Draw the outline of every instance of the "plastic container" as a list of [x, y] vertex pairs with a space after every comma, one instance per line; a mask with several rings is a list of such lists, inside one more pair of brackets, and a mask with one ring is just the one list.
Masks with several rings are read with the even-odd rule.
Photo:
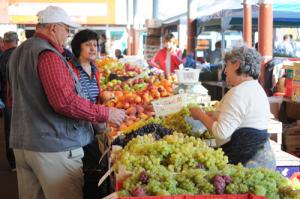
[[201, 69], [183, 68], [185, 69], [179, 70], [175, 70], [176, 75], [177, 77], [178, 83], [187, 84], [193, 83], [197, 83], [199, 80], [199, 76]]

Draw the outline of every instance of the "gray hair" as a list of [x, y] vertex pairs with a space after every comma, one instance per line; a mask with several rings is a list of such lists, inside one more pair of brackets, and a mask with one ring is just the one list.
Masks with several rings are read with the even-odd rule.
[[225, 63], [227, 62], [236, 63], [238, 60], [240, 63], [239, 69], [236, 71], [238, 75], [240, 75], [244, 74], [252, 77], [257, 80], [260, 73], [260, 69], [261, 57], [259, 53], [256, 50], [245, 45], [242, 46], [233, 48], [232, 50], [226, 53], [224, 59]]
[[7, 32], [4, 34], [3, 41], [7, 43], [14, 42], [18, 42], [19, 38], [18, 40], [18, 36], [17, 33], [13, 31], [8, 31], [10, 32]]

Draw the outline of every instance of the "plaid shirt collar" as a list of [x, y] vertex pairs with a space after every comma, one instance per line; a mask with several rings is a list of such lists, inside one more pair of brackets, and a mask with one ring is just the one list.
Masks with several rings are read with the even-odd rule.
[[57, 50], [61, 53], [64, 54], [64, 50], [63, 47], [58, 46], [51, 38], [46, 35], [42, 33], [35, 33], [35, 36], [39, 37], [49, 42], [50, 44], [51, 45]]

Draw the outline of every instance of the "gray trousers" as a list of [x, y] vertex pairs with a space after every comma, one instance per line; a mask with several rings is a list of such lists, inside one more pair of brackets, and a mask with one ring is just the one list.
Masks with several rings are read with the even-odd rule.
[[14, 149], [16, 161], [17, 177], [18, 181], [19, 199], [82, 199], [83, 197], [82, 191], [83, 183], [82, 161], [83, 155], [83, 150], [81, 148], [75, 150], [62, 152], [48, 153], [44, 153], [25, 150]]

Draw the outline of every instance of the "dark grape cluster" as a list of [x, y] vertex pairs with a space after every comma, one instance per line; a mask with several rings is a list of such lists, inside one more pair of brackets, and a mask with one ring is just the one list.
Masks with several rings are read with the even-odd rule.
[[142, 171], [140, 174], [139, 179], [140, 180], [142, 184], [148, 184], [149, 180], [149, 176], [147, 175], [146, 171]]
[[227, 185], [231, 183], [232, 182], [232, 178], [229, 176], [222, 176], [226, 184]]
[[131, 195], [137, 197], [147, 196], [146, 195], [145, 190], [141, 187], [137, 187], [135, 188], [131, 191]]
[[216, 175], [213, 180], [213, 184], [215, 188], [217, 194], [223, 194], [225, 189], [226, 184], [225, 181], [222, 176], [218, 175]]
[[168, 128], [166, 128], [159, 124], [154, 123], [150, 123], [140, 128], [125, 135], [122, 135], [116, 138], [112, 143], [112, 145], [118, 145], [123, 147], [127, 145], [127, 143], [131, 141], [134, 138], [138, 136], [142, 136], [148, 134], [152, 134], [157, 141], [167, 135], [171, 135], [173, 132], [173, 130]]
[[223, 194], [225, 189], [226, 185], [230, 184], [232, 182], [232, 178], [230, 176], [226, 176], [216, 175], [213, 179], [213, 184], [215, 188], [216, 192], [216, 193], [221, 194]]
[[198, 163], [197, 168], [200, 169], [205, 169], [205, 165], [201, 163]]

